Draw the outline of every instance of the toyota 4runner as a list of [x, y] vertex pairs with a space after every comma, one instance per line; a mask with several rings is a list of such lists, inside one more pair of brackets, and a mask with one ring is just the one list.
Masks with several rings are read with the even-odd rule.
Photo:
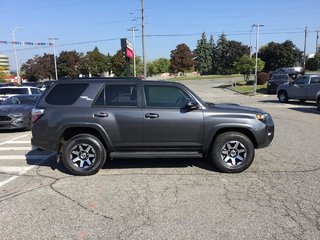
[[71, 173], [77, 175], [88, 175], [95, 174], [104, 164], [106, 159], [121, 158], [196, 158], [209, 157], [218, 170], [223, 172], [238, 173], [248, 168], [253, 161], [255, 148], [267, 147], [274, 138], [274, 126], [271, 116], [267, 113], [259, 109], [240, 106], [236, 104], [216, 104], [205, 102], [184, 85], [175, 82], [157, 81], [144, 81], [137, 79], [99, 79], [82, 79], [60, 80], [55, 83], [42, 95], [33, 111], [32, 145], [40, 148], [54, 151], [60, 154], [62, 162]]

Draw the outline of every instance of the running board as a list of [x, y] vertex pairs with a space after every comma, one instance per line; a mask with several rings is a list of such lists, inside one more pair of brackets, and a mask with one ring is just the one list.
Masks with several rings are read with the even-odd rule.
[[171, 152], [165, 151], [167, 152], [111, 152], [110, 154], [110, 158], [202, 158], [202, 153], [196, 152]]

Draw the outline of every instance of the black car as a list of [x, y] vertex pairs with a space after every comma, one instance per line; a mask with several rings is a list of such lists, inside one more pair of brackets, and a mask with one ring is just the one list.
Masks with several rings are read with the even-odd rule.
[[104, 164], [106, 159], [127, 158], [196, 158], [209, 157], [217, 168], [224, 172], [235, 173], [243, 171], [249, 167], [253, 160], [255, 149], [266, 147], [272, 142], [274, 134], [274, 126], [271, 116], [263, 110], [231, 104], [215, 104], [205, 102], [184, 85], [175, 82], [155, 81], [144, 81], [137, 79], [87, 79], [59, 80], [42, 94], [33, 111], [32, 146], [54, 151], [61, 155], [61, 159], [67, 169], [75, 175], [90, 175], [96, 173]]
[[31, 117], [32, 115], [32, 110], [36, 103], [40, 95], [32, 95], [22, 94], [20, 95], [12, 96], [8, 98], [0, 104], [0, 130], [21, 129], [30, 130], [32, 125]]
[[268, 82], [267, 87], [267, 91], [269, 94], [272, 93], [276, 93], [278, 86], [281, 84], [289, 82], [291, 79], [288, 74], [273, 74], [271, 78]]

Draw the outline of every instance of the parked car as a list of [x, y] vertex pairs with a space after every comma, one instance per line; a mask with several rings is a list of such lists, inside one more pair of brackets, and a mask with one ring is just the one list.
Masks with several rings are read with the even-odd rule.
[[0, 102], [4, 101], [6, 99], [11, 96], [22, 94], [42, 94], [42, 92], [39, 88], [28, 86], [21, 87], [17, 86], [7, 86], [5, 87], [0, 87]]
[[0, 108], [0, 129], [2, 130], [7, 129], [5, 130], [12, 129], [21, 129], [30, 130], [32, 125], [32, 110], [36, 103], [40, 95], [36, 95], [20, 94], [22, 95], [11, 96], [1, 103]]
[[277, 91], [277, 95], [280, 102], [284, 103], [288, 102], [289, 99], [298, 99], [302, 102], [309, 100], [316, 101], [316, 97], [317, 93], [320, 89], [320, 75], [307, 75], [307, 74], [302, 76], [291, 82], [279, 85]]
[[277, 89], [279, 85], [284, 83], [288, 83], [291, 79], [288, 74], [273, 74], [272, 77], [268, 81], [267, 88], [267, 92], [270, 93], [276, 93]]
[[234, 104], [215, 104], [205, 102], [184, 85], [175, 82], [157, 81], [143, 81], [137, 78], [123, 79], [90, 79], [60, 80], [43, 93], [33, 111], [32, 146], [54, 151], [61, 155], [61, 159], [68, 171], [76, 175], [88, 175], [95, 174], [104, 164], [107, 158], [196, 158], [209, 157], [220, 171], [232, 173], [237, 173], [243, 171], [249, 167], [253, 161], [255, 148], [267, 147], [274, 138], [274, 126], [271, 116], [263, 110], [241, 106]]
[[39, 88], [42, 89], [40, 90], [44, 92], [46, 89], [56, 82], [56, 80], [50, 80], [42, 82], [39, 83]]
[[295, 79], [300, 75], [304, 75], [305, 73], [305, 71], [303, 67], [282, 67], [284, 68], [280, 68], [274, 71], [273, 74], [288, 74], [290, 78]]
[[319, 112], [320, 110], [320, 89], [317, 93], [316, 97], [317, 101], [316, 99], [317, 103], [317, 108]]

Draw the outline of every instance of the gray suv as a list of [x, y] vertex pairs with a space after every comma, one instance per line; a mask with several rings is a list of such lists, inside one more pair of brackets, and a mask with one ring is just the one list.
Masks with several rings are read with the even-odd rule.
[[279, 85], [277, 89], [277, 94], [279, 101], [283, 103], [288, 102], [289, 99], [298, 99], [302, 102], [306, 101], [307, 100], [311, 100], [316, 101], [316, 97], [317, 93], [320, 89], [320, 75], [309, 75], [305, 74], [307, 75], [302, 76], [291, 82]]
[[123, 158], [196, 158], [209, 157], [217, 168], [222, 172], [237, 173], [247, 169], [251, 164], [254, 158], [254, 149], [266, 147], [270, 144], [274, 136], [274, 126], [271, 116], [267, 113], [259, 109], [240, 106], [236, 104], [216, 104], [205, 102], [189, 89], [180, 83], [160, 81], [144, 81], [137, 79], [78, 79], [57, 81], [42, 95], [33, 112], [32, 145], [37, 147], [54, 151], [61, 155], [61, 159], [65, 166], [74, 175], [88, 175], [95, 174], [104, 164], [106, 159]]

